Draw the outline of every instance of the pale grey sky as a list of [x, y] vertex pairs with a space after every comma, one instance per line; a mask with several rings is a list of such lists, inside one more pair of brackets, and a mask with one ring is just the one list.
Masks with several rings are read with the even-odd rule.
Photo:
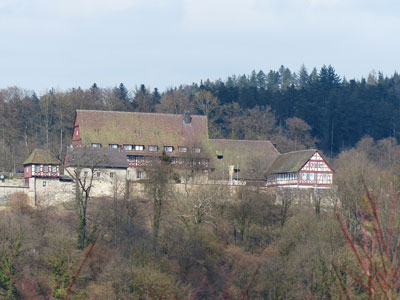
[[282, 64], [296, 72], [303, 63], [309, 69], [330, 64], [335, 67], [338, 74], [347, 78], [366, 76], [373, 69], [380, 70], [389, 75], [400, 68], [400, 40], [398, 31], [400, 27], [400, 2], [395, 0], [191, 0], [27, 0], [0, 0], [0, 88], [14, 85], [34, 90], [39, 94], [52, 87], [64, 89], [80, 86], [87, 89], [95, 82], [102, 87], [112, 87], [122, 82], [130, 89], [141, 84], [162, 90], [167, 87], [198, 82], [202, 79], [223, 79], [232, 74], [248, 74], [253, 70], [277, 70]]

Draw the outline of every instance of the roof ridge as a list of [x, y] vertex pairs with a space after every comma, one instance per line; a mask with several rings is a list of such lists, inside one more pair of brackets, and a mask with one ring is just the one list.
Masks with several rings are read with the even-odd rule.
[[[112, 111], [106, 110], [108, 111], [100, 110], [87, 110], [77, 109], [76, 112], [89, 112], [108, 113], [116, 113], [131, 114], [135, 114], [142, 115], [140, 114], [147, 115], [151, 115], [178, 116], [183, 116], [183, 114], [179, 114], [163, 113], [145, 112], [138, 112], [120, 111]], [[208, 116], [204, 115], [191, 114], [192, 118], [193, 116], [200, 117], [206, 117]]]
[[272, 144], [273, 144], [272, 141], [268, 140], [254, 140], [238, 139], [208, 139], [211, 141], [233, 141], [237, 142], [235, 141], [251, 142], [268, 142]]
[[280, 154], [282, 155], [296, 153], [302, 152], [313, 151], [318, 151], [317, 149], [311, 148], [313, 149], [309, 149], [297, 150], [284, 153]]

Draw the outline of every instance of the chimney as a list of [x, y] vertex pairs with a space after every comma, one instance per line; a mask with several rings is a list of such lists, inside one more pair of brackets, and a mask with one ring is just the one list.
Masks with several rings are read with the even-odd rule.
[[191, 124], [191, 117], [190, 112], [185, 110], [184, 113], [184, 124]]

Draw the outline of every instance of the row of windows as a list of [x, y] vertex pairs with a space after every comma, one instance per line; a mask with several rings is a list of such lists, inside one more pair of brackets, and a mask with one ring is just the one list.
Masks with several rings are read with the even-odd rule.
[[[188, 160], [180, 157], [177, 158], [173, 157], [171, 159], [171, 163], [174, 164], [179, 164], [188, 163]], [[193, 159], [192, 163], [195, 165], [205, 165], [207, 164], [207, 160], [205, 159]]]
[[285, 173], [281, 174], [278, 174], [273, 176], [272, 179], [274, 180], [278, 179], [279, 180], [297, 180], [297, 174], [295, 173]]
[[[137, 164], [146, 163], [150, 163], [152, 158], [151, 157], [128, 155], [128, 162], [131, 163], [139, 163]], [[174, 164], [179, 164], [188, 163], [189, 161], [190, 160], [181, 157], [175, 158], [177, 157], [172, 157], [171, 159], [171, 163]], [[193, 159], [193, 164], [207, 165], [207, 160], [205, 159], [198, 159], [200, 160]]]
[[[56, 173], [57, 171], [57, 166], [48, 165], [44, 165], [43, 168], [43, 172], [46, 173], [50, 172], [51, 171], [52, 173]], [[35, 165], [35, 171], [36, 173], [40, 172], [40, 165]]]
[[[313, 180], [311, 181], [315, 180], [315, 179], [317, 175], [314, 173], [302, 173], [301, 175], [301, 179], [304, 180]], [[325, 172], [323, 175], [322, 173], [322, 176], [323, 180], [326, 180], [328, 176]]]
[[322, 169], [326, 167], [325, 163], [322, 163], [310, 162], [310, 166], [311, 168], [315, 168]]
[[[144, 145], [140, 145], [124, 144], [122, 147], [124, 150], [129, 151], [135, 150], [136, 151], [144, 151], [145, 147]], [[164, 146], [164, 151], [168, 153], [172, 153], [174, 151], [174, 147], [172, 146]], [[156, 152], [159, 150], [158, 146], [152, 145], [149, 146], [149, 151], [152, 152]], [[181, 153], [186, 153], [188, 150], [188, 148], [179, 146], [177, 150]], [[114, 148], [116, 149], [120, 148], [120, 144], [109, 144], [109, 148]], [[103, 147], [102, 146], [102, 144], [98, 143], [92, 143], [92, 147], [97, 148]], [[194, 147], [193, 150], [194, 153], [201, 153], [201, 148], [199, 147]]]

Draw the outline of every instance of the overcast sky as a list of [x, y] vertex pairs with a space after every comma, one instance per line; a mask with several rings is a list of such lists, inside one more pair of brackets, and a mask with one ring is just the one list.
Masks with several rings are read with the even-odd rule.
[[21, 87], [34, 90], [39, 94], [52, 87], [63, 89], [77, 87], [88, 88], [95, 82], [102, 87], [112, 87], [122, 82], [130, 89], [143, 83], [152, 88], [157, 87], [162, 91], [167, 87], [198, 82], [202, 79], [224, 79], [231, 74], [248, 74], [253, 70], [277, 70], [282, 64], [296, 72], [303, 63], [309, 69], [331, 63], [339, 75], [354, 78], [366, 77], [372, 69], [379, 70], [388, 75], [400, 69], [400, 2], [395, 0], [187, 0], [4, 0], [0, 0], [0, 88], [17, 85]]

